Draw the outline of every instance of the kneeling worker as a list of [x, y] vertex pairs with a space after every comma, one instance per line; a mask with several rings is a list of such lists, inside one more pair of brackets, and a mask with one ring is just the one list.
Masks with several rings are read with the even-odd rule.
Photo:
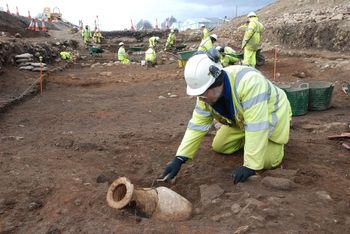
[[151, 65], [152, 66], [156, 65], [156, 52], [154, 48], [152, 47], [154, 46], [150, 46], [146, 52], [145, 53], [145, 60], [147, 65]]
[[217, 46], [216, 48], [220, 54], [220, 61], [223, 67], [228, 67], [226, 66], [232, 65], [240, 61], [237, 57], [236, 55], [236, 51], [230, 47], [228, 46]]
[[284, 145], [288, 142], [291, 116], [291, 108], [285, 92], [273, 84], [254, 68], [240, 65], [234, 65], [223, 68], [218, 61], [219, 57], [214, 58], [207, 53], [196, 55], [190, 58], [186, 65], [184, 74], [187, 85], [187, 94], [191, 96], [197, 96], [197, 100], [192, 117], [188, 124], [185, 134], [174, 159], [165, 169], [162, 175], [163, 180], [170, 180], [177, 175], [183, 163], [194, 158], [204, 137], [210, 129], [214, 119], [223, 124], [217, 132], [212, 144], [213, 151], [224, 154], [232, 154], [244, 147], [243, 165], [234, 170], [232, 174], [234, 183], [244, 182], [258, 170], [276, 168], [282, 161], [284, 154]]
[[120, 48], [118, 50], [118, 60], [123, 64], [129, 64], [130, 62], [128, 58], [128, 54], [126, 52], [124, 47], [124, 43], [122, 42], [119, 43]]

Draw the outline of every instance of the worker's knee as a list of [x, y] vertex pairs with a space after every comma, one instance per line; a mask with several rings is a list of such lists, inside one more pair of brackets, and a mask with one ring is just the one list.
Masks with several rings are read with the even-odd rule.
[[212, 148], [215, 152], [223, 154], [231, 154], [241, 149], [244, 145], [244, 141], [242, 140], [238, 140], [230, 142], [223, 142], [214, 138], [212, 145]]

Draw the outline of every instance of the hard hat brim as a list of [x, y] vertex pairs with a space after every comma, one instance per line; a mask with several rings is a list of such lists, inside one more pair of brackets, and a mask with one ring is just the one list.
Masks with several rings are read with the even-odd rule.
[[198, 96], [202, 94], [215, 82], [215, 78], [213, 77], [210, 81], [206, 83], [207, 84], [197, 89], [193, 89], [191, 88], [187, 85], [186, 91], [187, 95], [192, 96]]

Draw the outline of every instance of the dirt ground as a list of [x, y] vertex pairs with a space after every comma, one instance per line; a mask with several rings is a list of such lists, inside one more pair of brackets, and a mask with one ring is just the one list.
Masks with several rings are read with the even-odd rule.
[[[328, 141], [327, 136], [341, 133], [349, 129], [350, 98], [341, 91], [341, 83], [348, 79], [349, 65], [321, 70], [317, 64], [333, 62], [341, 63], [346, 60], [346, 55], [327, 52], [321, 54], [308, 50], [309, 56], [294, 56], [281, 55], [277, 67], [279, 82], [296, 81], [295, 72], [305, 72], [307, 77], [302, 80], [326, 80], [336, 82], [330, 110], [319, 112], [310, 112], [306, 115], [293, 118], [293, 125], [282, 168], [271, 171], [258, 172], [260, 177], [242, 184], [233, 185], [231, 174], [233, 168], [242, 164], [242, 152], [227, 157], [215, 153], [210, 149], [214, 131], [206, 137], [197, 156], [192, 163], [185, 164], [179, 174], [175, 184], [166, 185], [192, 202], [194, 206], [194, 212], [190, 220], [181, 222], [163, 222], [139, 216], [134, 209], [114, 210], [106, 204], [106, 194], [109, 184], [119, 176], [126, 176], [137, 187], [150, 187], [154, 179], [161, 174], [167, 162], [171, 161], [181, 140], [196, 101], [186, 95], [182, 69], [173, 61], [148, 69], [137, 64], [127, 65], [102, 65], [113, 58], [113, 54], [108, 54], [89, 62], [93, 64], [99, 61], [101, 65], [83, 67], [78, 63], [63, 71], [49, 74], [43, 96], [37, 95], [11, 108], [1, 115], [0, 180], [0, 233], [234, 233], [239, 227], [247, 233], [347, 233], [350, 227], [350, 189], [349, 176], [350, 152], [341, 147], [341, 141]], [[259, 182], [266, 176], [286, 178], [294, 182], [294, 186], [287, 191], [270, 189]], [[207, 204], [202, 204], [200, 187], [204, 185], [218, 185], [224, 191]], [[14, 67], [7, 67], [3, 76], [15, 80], [33, 81], [37, 74], [26, 77]], [[273, 78], [273, 53], [267, 52], [267, 65], [258, 68], [269, 78]]]
[[[328, 140], [328, 136], [350, 131], [350, 96], [345, 94], [341, 88], [344, 82], [350, 82], [350, 53], [299, 49], [282, 49], [278, 57], [276, 78], [274, 79], [274, 53], [270, 49], [263, 51], [267, 59], [266, 65], [258, 68], [265, 76], [276, 84], [297, 83], [319, 80], [333, 82], [334, 86], [331, 108], [325, 111], [309, 111], [306, 115], [293, 117], [289, 144], [285, 148], [285, 158], [280, 168], [268, 171], [261, 171], [247, 182], [234, 185], [231, 176], [232, 170], [242, 164], [242, 152], [227, 156], [214, 153], [210, 146], [215, 133], [214, 127], [205, 138], [198, 154], [193, 161], [184, 164], [174, 183], [154, 185], [167, 186], [192, 202], [194, 209], [190, 219], [182, 222], [166, 222], [144, 217], [132, 206], [122, 210], [115, 210], [109, 207], [105, 199], [109, 185], [118, 177], [125, 176], [138, 188], [149, 188], [175, 155], [195, 106], [195, 99], [186, 95], [182, 70], [172, 56], [164, 55], [163, 64], [153, 68], [142, 67], [139, 62], [143, 55], [133, 53], [130, 58], [138, 63], [128, 65], [114, 64], [116, 45], [123, 39], [137, 42], [135, 38], [105, 38], [103, 47], [107, 51], [100, 57], [93, 57], [80, 47], [78, 62], [68, 64], [63, 61], [50, 63], [42, 97], [38, 94], [31, 95], [7, 108], [2, 108], [8, 101], [25, 93], [39, 77], [38, 73], [19, 71], [18, 67], [4, 63], [0, 77], [0, 233], [46, 233], [50, 234], [69, 233], [221, 233], [282, 233], [286, 234], [307, 233], [348, 233], [350, 229], [350, 151], [341, 146], [344, 141], [350, 144], [350, 139]], [[56, 43], [65, 40], [77, 40], [83, 45], [79, 34], [69, 34], [63, 29], [39, 36], [23, 33], [23, 38], [15, 40], [6, 36], [0, 38], [1, 43], [13, 42], [15, 46], [18, 41], [32, 43]], [[289, 186], [273, 188], [262, 181], [269, 177], [288, 179]], [[303, 0], [297, 4], [324, 3], [329, 1]], [[194, 34], [188, 32], [180, 36], [185, 40]], [[10, 28], [5, 30], [13, 34], [18, 30]], [[195, 45], [199, 42], [189, 40], [189, 45]], [[233, 45], [239, 45], [241, 41], [234, 41]], [[166, 38], [162, 37], [160, 42], [164, 44]], [[5, 28], [7, 20], [0, 25]], [[142, 42], [147, 44], [147, 37]]]

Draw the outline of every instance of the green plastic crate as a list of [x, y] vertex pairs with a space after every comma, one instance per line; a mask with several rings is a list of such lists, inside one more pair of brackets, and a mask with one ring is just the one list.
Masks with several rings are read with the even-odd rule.
[[309, 110], [315, 111], [319, 111], [326, 110], [330, 107], [331, 103], [332, 93], [333, 93], [334, 85], [332, 82], [320, 81], [311, 81], [309, 84], [310, 88], [309, 105]]
[[198, 52], [195, 50], [191, 50], [193, 51], [189, 51], [179, 52], [178, 55], [179, 55], [181, 60], [187, 60], [194, 55], [194, 53]]

